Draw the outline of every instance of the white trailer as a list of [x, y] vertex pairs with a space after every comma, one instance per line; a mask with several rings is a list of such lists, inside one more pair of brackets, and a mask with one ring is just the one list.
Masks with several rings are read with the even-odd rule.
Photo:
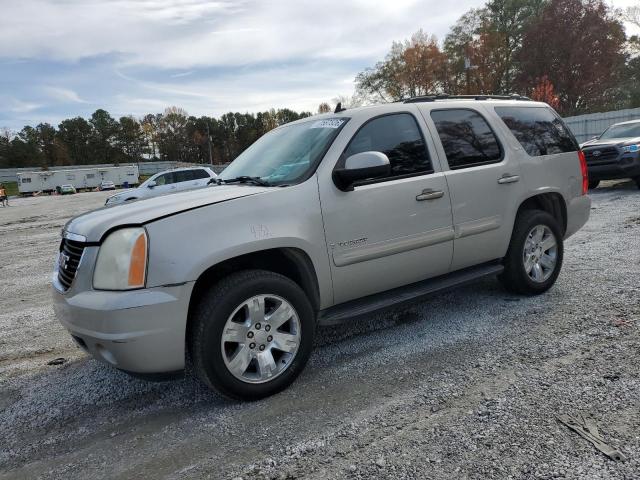
[[139, 176], [138, 167], [134, 165], [128, 166], [84, 168], [77, 169], [36, 171], [17, 173], [19, 194], [28, 195], [38, 192], [49, 193], [56, 191], [57, 187], [64, 185], [72, 185], [78, 190], [89, 190], [97, 188], [102, 181], [112, 181], [117, 186], [134, 186], [139, 184]]

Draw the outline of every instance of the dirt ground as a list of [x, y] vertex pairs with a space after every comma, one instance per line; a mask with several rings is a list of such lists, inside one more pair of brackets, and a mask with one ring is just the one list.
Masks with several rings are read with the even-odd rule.
[[[388, 478], [477, 479], [496, 478], [585, 478], [640, 479], [640, 191], [631, 182], [606, 182], [591, 194], [593, 202], [590, 222], [566, 243], [564, 268], [555, 287], [542, 297], [528, 298], [508, 294], [492, 279], [423, 301], [413, 308], [319, 331], [317, 345], [307, 369], [293, 386], [279, 395], [255, 403], [237, 403], [218, 398], [190, 377], [173, 382], [151, 383], [135, 379], [86, 357], [55, 319], [50, 302], [49, 280], [62, 226], [71, 216], [102, 205], [108, 193], [87, 193], [70, 196], [15, 199], [0, 214], [0, 479], [29, 478], [71, 479], [130, 478], [247, 478]], [[612, 461], [556, 420], [558, 414], [592, 416], [606, 442], [626, 455], [626, 462]], [[66, 360], [60, 365], [46, 365], [58, 356]]]

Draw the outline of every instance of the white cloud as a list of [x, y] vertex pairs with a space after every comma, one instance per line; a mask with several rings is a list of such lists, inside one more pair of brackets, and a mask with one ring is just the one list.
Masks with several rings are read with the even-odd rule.
[[38, 109], [42, 107], [42, 105], [37, 103], [31, 102], [27, 102], [17, 99], [13, 98], [9, 98], [1, 101], [7, 105], [10, 112], [21, 114], [28, 113]]
[[119, 53], [124, 64], [187, 69], [194, 66], [243, 65], [259, 62], [286, 61], [292, 58], [316, 58], [349, 59], [383, 54], [393, 40], [403, 39], [420, 27], [443, 36], [450, 24], [465, 10], [479, 0], [460, 1], [455, 9], [443, 9], [437, 0], [398, 0], [386, 2], [327, 0], [320, 2], [297, 1], [223, 0], [144, 0], [138, 1], [58, 0], [21, 0], [3, 11], [0, 21], [0, 57], [48, 58], [69, 61], [111, 53]]
[[48, 95], [51, 98], [58, 101], [66, 103], [70, 102], [75, 103], [88, 103], [87, 101], [82, 99], [76, 92], [68, 88], [49, 86], [42, 88]]

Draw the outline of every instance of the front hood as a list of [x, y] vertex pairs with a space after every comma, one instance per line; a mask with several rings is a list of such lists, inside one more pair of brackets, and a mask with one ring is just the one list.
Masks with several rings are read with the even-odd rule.
[[640, 143], [640, 137], [632, 137], [630, 138], [619, 138], [603, 140], [597, 139], [591, 140], [582, 144], [582, 148], [600, 147], [609, 146], [621, 146], [629, 144]]
[[155, 197], [103, 208], [86, 213], [74, 218], [67, 223], [63, 229], [67, 232], [84, 236], [88, 242], [99, 242], [107, 231], [119, 226], [128, 225], [141, 225], [160, 218], [201, 207], [227, 201], [246, 196], [260, 194], [274, 187], [265, 187], [245, 185], [221, 185]]

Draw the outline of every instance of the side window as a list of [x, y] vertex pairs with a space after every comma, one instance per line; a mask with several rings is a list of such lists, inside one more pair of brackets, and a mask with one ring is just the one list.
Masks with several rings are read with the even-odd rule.
[[466, 168], [478, 165], [500, 162], [502, 157], [500, 146], [495, 135], [486, 121], [479, 113], [468, 109], [450, 109], [446, 110], [435, 110], [430, 113], [434, 122], [446, 155], [450, 169]]
[[180, 170], [182, 171], [178, 171], [174, 172], [175, 183], [179, 183], [189, 181], [193, 179], [193, 175], [191, 170]]
[[207, 171], [206, 171], [202, 169], [197, 169], [192, 171], [193, 177], [193, 179], [200, 179], [209, 178], [210, 176]]
[[155, 181], [157, 185], [166, 185], [170, 184], [175, 183], [174, 178], [174, 174], [172, 173], [166, 173], [159, 176], [155, 179]]
[[363, 125], [354, 136], [345, 150], [340, 161], [342, 164], [349, 156], [366, 151], [376, 151], [386, 154], [390, 161], [391, 171], [389, 178], [400, 176], [432, 173], [433, 170], [424, 139], [415, 118], [410, 114], [400, 113], [376, 118]]
[[550, 109], [544, 107], [498, 107], [494, 109], [525, 150], [531, 156], [538, 156], [577, 151], [579, 147], [573, 136], [561, 119]]

